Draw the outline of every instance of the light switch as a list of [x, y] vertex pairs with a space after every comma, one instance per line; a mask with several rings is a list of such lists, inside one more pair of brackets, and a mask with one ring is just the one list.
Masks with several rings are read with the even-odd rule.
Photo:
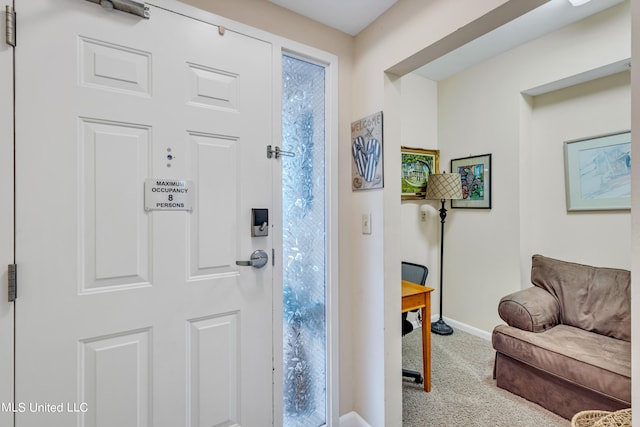
[[371, 234], [371, 214], [369, 213], [367, 214], [362, 214], [362, 234]]

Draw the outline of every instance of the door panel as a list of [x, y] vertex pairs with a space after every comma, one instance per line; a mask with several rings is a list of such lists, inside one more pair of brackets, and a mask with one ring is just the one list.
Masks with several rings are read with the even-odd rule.
[[[271, 252], [271, 237], [250, 238], [250, 208], [272, 208], [272, 161], [267, 160], [264, 149], [272, 135], [271, 45], [229, 30], [220, 35], [216, 26], [152, 6], [149, 21], [79, 0], [16, 0], [20, 13], [17, 59], [17, 258], [21, 268], [21, 295], [16, 310], [16, 401], [42, 403], [42, 410], [27, 410], [17, 414], [17, 426], [261, 426], [272, 420], [272, 268], [238, 267], [234, 261], [247, 259], [256, 248]], [[190, 181], [182, 190], [192, 193], [192, 210], [145, 210], [146, 181]], [[165, 185], [161, 196], [171, 201], [176, 189]]]
[[125, 93], [151, 97], [151, 53], [142, 51], [128, 47], [113, 44], [103, 41], [79, 37], [79, 46], [80, 84], [85, 86]]
[[104, 337], [99, 337], [81, 341], [79, 361], [82, 368], [79, 374], [80, 392], [80, 400], [64, 410], [86, 411], [83, 421], [85, 425], [123, 426], [128, 425], [151, 425], [152, 414], [151, 407], [152, 390], [151, 329], [139, 331], [132, 331]]
[[238, 95], [238, 76], [233, 73], [209, 68], [199, 64], [188, 64], [189, 72], [189, 85], [190, 97], [189, 104], [197, 106], [224, 110], [225, 109], [230, 112], [237, 111]]
[[237, 398], [239, 390], [240, 374], [238, 344], [238, 312], [195, 320], [190, 323], [189, 351], [191, 356], [188, 376], [190, 399], [189, 411], [191, 426], [198, 427], [235, 425], [241, 419], [240, 406]]
[[[149, 215], [139, 208], [144, 202], [139, 186], [130, 184], [142, 182], [150, 175], [149, 164], [151, 153], [151, 128], [147, 126], [94, 119], [79, 118], [79, 176], [80, 219], [78, 232], [81, 237], [80, 262], [82, 273], [81, 292], [87, 292], [126, 289], [137, 286], [149, 285], [151, 245], [149, 230]], [[113, 173], [113, 165], [118, 165], [118, 174]]]
[[[235, 273], [236, 236], [238, 212], [238, 200], [237, 195], [240, 189], [234, 181], [222, 186], [218, 184], [226, 181], [231, 177], [235, 177], [238, 166], [238, 141], [231, 137], [190, 133], [189, 143], [191, 168], [199, 184], [197, 203], [198, 208], [191, 218], [191, 245], [189, 254], [191, 261], [190, 280], [197, 280], [222, 274]], [[223, 210], [219, 209], [220, 205], [228, 207]]]

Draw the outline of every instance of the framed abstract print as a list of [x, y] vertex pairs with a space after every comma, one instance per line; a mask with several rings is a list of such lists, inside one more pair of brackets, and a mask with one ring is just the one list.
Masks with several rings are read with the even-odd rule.
[[491, 209], [491, 176], [492, 172], [491, 165], [491, 154], [479, 155], [455, 159], [451, 160], [451, 172], [460, 174], [463, 198], [458, 200], [451, 200], [451, 208], [487, 209]]

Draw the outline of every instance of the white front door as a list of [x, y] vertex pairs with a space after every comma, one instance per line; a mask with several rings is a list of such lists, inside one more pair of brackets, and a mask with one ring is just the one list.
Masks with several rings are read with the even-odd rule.
[[[250, 237], [250, 208], [272, 209], [272, 162], [264, 154], [272, 134], [272, 45], [199, 20], [150, 5], [150, 20], [80, 0], [16, 0], [18, 27], [16, 55], [16, 217], [16, 256], [19, 274], [19, 292], [16, 304], [16, 426], [87, 426], [116, 427], [139, 426], [266, 426], [272, 424], [272, 260], [262, 268], [236, 266], [236, 260], [247, 260], [254, 251], [262, 248], [271, 258], [273, 229], [268, 237]], [[152, 199], [144, 190], [147, 179], [159, 190]], [[192, 209], [181, 205], [186, 192], [192, 196]], [[163, 184], [175, 181], [189, 181], [183, 188]]]

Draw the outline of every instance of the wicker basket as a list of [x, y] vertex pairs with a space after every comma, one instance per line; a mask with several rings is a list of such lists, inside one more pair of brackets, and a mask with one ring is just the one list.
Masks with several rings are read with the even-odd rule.
[[610, 414], [602, 418], [594, 424], [594, 427], [629, 427], [632, 425], [631, 421], [632, 415], [631, 408], [613, 412]]
[[630, 427], [632, 414], [631, 409], [625, 409], [613, 412], [596, 410], [582, 411], [574, 415], [571, 422], [571, 427]]
[[571, 421], [571, 427], [593, 427], [594, 423], [598, 421], [602, 418], [612, 413], [608, 411], [592, 410], [577, 412], [573, 417]]

